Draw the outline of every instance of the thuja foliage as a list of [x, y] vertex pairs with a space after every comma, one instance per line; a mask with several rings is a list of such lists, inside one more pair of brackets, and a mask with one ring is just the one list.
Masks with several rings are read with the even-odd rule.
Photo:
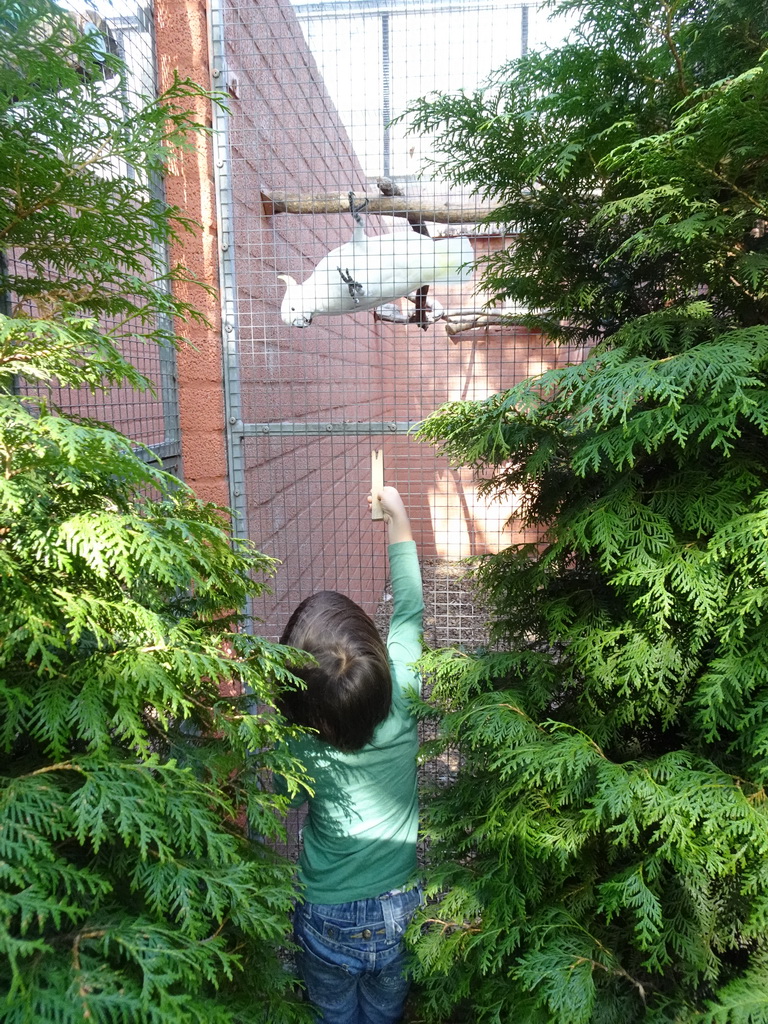
[[198, 127], [185, 111], [199, 90], [179, 80], [167, 94], [129, 108], [122, 102], [125, 75], [121, 63], [98, 52], [53, 5], [38, 0], [0, 5], [0, 242], [5, 250], [2, 282], [8, 315], [0, 316], [0, 951], [0, 1019], [9, 1024], [56, 1022], [224, 1024], [304, 1020], [279, 958], [291, 897], [291, 870], [261, 839], [277, 834], [281, 801], [262, 784], [269, 767], [278, 767], [297, 783], [296, 765], [271, 749], [286, 732], [280, 717], [251, 714], [253, 702], [270, 702], [285, 673], [282, 650], [240, 631], [236, 611], [261, 590], [274, 565], [248, 543], [231, 538], [226, 510], [199, 501], [187, 487], [135, 452], [131, 439], [102, 424], [57, 412], [51, 399], [70, 388], [150, 387], [117, 346], [139, 324], [148, 345], [172, 342], [167, 316], [190, 314], [173, 296], [158, 248], [184, 221], [147, 192], [147, 180]]
[[519, 237], [486, 263], [485, 281], [497, 300], [512, 298], [531, 310], [521, 321], [563, 341], [592, 346], [587, 359], [518, 384], [484, 401], [448, 404], [429, 419], [421, 435], [486, 478], [486, 493], [513, 498], [538, 543], [516, 544], [480, 562], [476, 578], [491, 609], [493, 642], [487, 652], [445, 651], [429, 657], [442, 725], [437, 751], [458, 742], [463, 758], [455, 783], [424, 801], [425, 829], [432, 843], [431, 890], [437, 901], [424, 912], [414, 955], [429, 1017], [501, 1022], [755, 1024], [768, 1021], [768, 262], [768, 9], [752, 0], [593, 0], [564, 4], [580, 21], [565, 45], [511, 62], [476, 93], [426, 98], [411, 112], [416, 128], [434, 133], [448, 155], [438, 159], [438, 172], [503, 204], [495, 219]]

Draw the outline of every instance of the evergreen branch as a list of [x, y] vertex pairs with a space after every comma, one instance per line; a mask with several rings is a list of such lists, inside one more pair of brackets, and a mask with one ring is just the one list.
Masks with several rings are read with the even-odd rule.
[[190, 277], [183, 269], [162, 266], [161, 249], [190, 220], [149, 195], [146, 184], [197, 126], [182, 105], [205, 91], [180, 79], [157, 101], [113, 109], [125, 68], [108, 57], [115, 88], [101, 89], [102, 70], [87, 38], [50, 0], [0, 0], [0, 48], [6, 56], [0, 83], [0, 239], [19, 254], [21, 271], [2, 263], [0, 288], [37, 316], [0, 317], [0, 370], [20, 379], [19, 393], [0, 393], [0, 946], [0, 1018], [7, 1021], [68, 1019], [83, 1014], [98, 1024], [231, 1024], [264, 1016], [282, 1024], [309, 1020], [280, 958], [293, 897], [292, 866], [243, 830], [265, 838], [279, 834], [284, 800], [266, 791], [264, 781], [273, 768], [283, 772], [292, 791], [307, 783], [304, 769], [280, 749], [293, 730], [279, 715], [245, 715], [247, 698], [222, 696], [219, 682], [235, 680], [259, 703], [273, 702], [290, 677], [284, 648], [231, 632], [246, 621], [234, 611], [263, 589], [275, 562], [229, 532], [228, 510], [199, 502], [185, 485], [135, 454], [133, 441], [109, 427], [62, 413], [27, 393], [84, 388], [97, 392], [118, 384], [152, 392], [152, 383], [125, 359], [118, 345], [140, 333], [149, 343], [177, 344], [167, 317], [198, 315], [165, 286]]
[[662, 32], [663, 37], [673, 59], [677, 74], [677, 85], [680, 92], [684, 96], [688, 94], [684, 64], [680, 51], [675, 41], [673, 30], [674, 21], [681, 5], [673, 3], [665, 2], [663, 6], [665, 18], [665, 23]]
[[710, 175], [746, 200], [751, 206], [755, 207], [759, 216], [763, 218], [768, 217], [768, 204], [760, 200], [746, 191], [724, 175], [717, 168], [704, 163], [701, 160], [695, 159], [694, 164], [707, 174]]
[[588, 963], [593, 968], [602, 970], [620, 977], [626, 980], [637, 989], [643, 1004], [647, 1004], [647, 993], [646, 986], [642, 984], [639, 980], [633, 977], [619, 964], [615, 964], [610, 967], [593, 959], [582, 957], [578, 957], [573, 961], [573, 966], [577, 966], [582, 963]]

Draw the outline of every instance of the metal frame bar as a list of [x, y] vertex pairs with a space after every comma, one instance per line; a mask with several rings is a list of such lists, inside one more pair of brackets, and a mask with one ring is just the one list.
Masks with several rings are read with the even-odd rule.
[[[212, 114], [214, 162], [214, 177], [216, 200], [221, 326], [226, 438], [230, 504], [235, 513], [232, 525], [233, 535], [245, 538], [248, 534], [244, 458], [242, 439], [244, 435], [237, 427], [242, 423], [242, 399], [238, 347], [239, 327], [234, 249], [234, 219], [229, 142], [229, 114], [224, 106], [214, 103]], [[227, 83], [224, 0], [210, 0], [208, 5], [211, 63], [212, 90], [225, 92]]]
[[[293, 2], [292, 5], [298, 20], [308, 20], [328, 18], [351, 18], [413, 12], [415, 6], [412, 0], [335, 0], [335, 2]], [[430, 11], [442, 13], [521, 8], [530, 6], [532, 0], [521, 0], [517, 3], [506, 0], [458, 0], [454, 4], [446, 3], [442, 0], [420, 0], [417, 7], [418, 13], [426, 13]]]
[[267, 436], [313, 436], [344, 435], [348, 436], [393, 435], [407, 434], [419, 425], [419, 421], [386, 421], [354, 421], [350, 422], [340, 421], [338, 422], [284, 422], [238, 423], [232, 427], [232, 432], [242, 437]]

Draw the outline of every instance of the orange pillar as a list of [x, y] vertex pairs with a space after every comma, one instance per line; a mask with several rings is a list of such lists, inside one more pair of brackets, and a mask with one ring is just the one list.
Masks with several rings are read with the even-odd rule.
[[[177, 324], [177, 329], [189, 343], [177, 353], [182, 455], [184, 478], [201, 499], [228, 505], [230, 501], [228, 487], [220, 306], [218, 296], [208, 294], [200, 287], [177, 284], [177, 294], [204, 313], [211, 327], [194, 323]], [[218, 286], [217, 224], [211, 138], [201, 135], [196, 138], [194, 150], [178, 154], [169, 166], [165, 186], [168, 203], [179, 207], [198, 225], [193, 234], [184, 233], [170, 248], [171, 265], [183, 264], [192, 275], [210, 285]], [[209, 90], [211, 81], [205, 0], [155, 0], [155, 21], [160, 91], [171, 83], [174, 71]], [[210, 127], [212, 120], [210, 101], [200, 97], [193, 107], [195, 120]]]

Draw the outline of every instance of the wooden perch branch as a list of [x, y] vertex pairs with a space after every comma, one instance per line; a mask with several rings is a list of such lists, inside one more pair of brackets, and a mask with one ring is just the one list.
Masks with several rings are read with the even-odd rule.
[[[494, 205], [463, 207], [449, 206], [447, 202], [435, 204], [422, 197], [411, 197], [357, 192], [356, 197], [357, 201], [368, 200], [366, 213], [392, 215], [407, 218], [416, 216], [418, 219], [440, 223], [477, 223], [498, 207]], [[260, 193], [266, 216], [281, 213], [303, 214], [320, 213], [349, 213], [349, 192], [306, 194], [299, 194], [274, 191]]]
[[[438, 321], [442, 321], [447, 336], [456, 344], [459, 340], [456, 336], [465, 332], [477, 330], [487, 330], [492, 327], [508, 329], [518, 325], [513, 313], [487, 313], [478, 309], [446, 310], [435, 299], [430, 299], [420, 314], [409, 314], [403, 311], [397, 303], [389, 303], [376, 307], [373, 311], [374, 320], [403, 325], [417, 323], [425, 328]], [[413, 296], [406, 296], [410, 302], [414, 301]]]
[[503, 327], [510, 327], [515, 325], [510, 314], [491, 314], [476, 314], [464, 315], [456, 319], [449, 315], [444, 317], [446, 334], [451, 337], [469, 330], [494, 326]]

